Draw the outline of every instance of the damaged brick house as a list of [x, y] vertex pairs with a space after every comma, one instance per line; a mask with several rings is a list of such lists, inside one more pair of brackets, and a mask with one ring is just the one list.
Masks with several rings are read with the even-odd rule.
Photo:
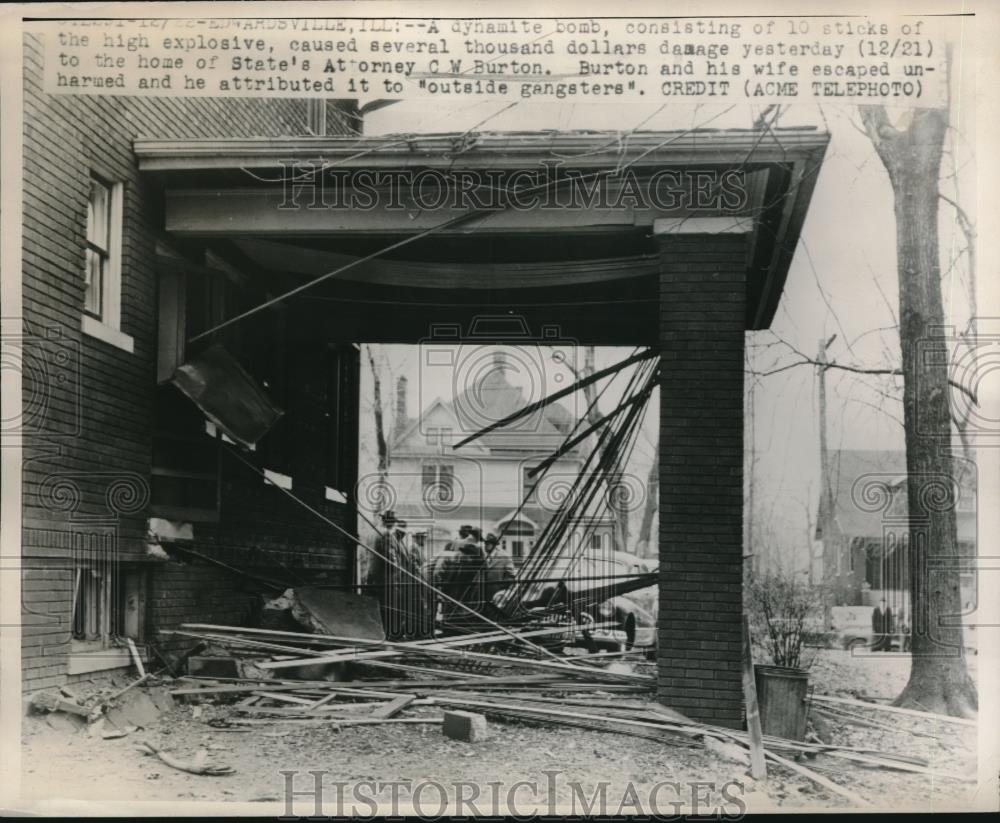
[[[26, 48], [24, 302], [30, 345], [46, 365], [61, 363], [68, 379], [43, 383], [46, 404], [24, 453], [24, 680], [28, 689], [58, 683], [98, 666], [124, 665], [120, 650], [96, 648], [125, 633], [141, 641], [181, 621], [229, 623], [245, 620], [260, 592], [288, 580], [352, 582], [351, 542], [285, 494], [288, 490], [329, 520], [350, 530], [357, 461], [358, 343], [418, 343], [434, 325], [451, 325], [460, 337], [482, 316], [514, 317], [538, 345], [547, 326], [584, 345], [651, 347], [660, 353], [660, 515], [659, 698], [695, 718], [736, 726], [741, 718], [743, 375], [745, 331], [768, 327], [777, 306], [829, 137], [812, 129], [636, 132], [624, 143], [614, 134], [587, 131], [378, 137], [346, 136], [354, 121], [337, 117], [338, 107], [287, 102], [48, 97], [39, 91], [40, 53], [30, 40]], [[324, 171], [485, 176], [502, 191], [516, 174], [548, 174], [557, 166], [575, 171], [584, 185], [568, 202], [484, 211], [450, 198], [430, 205], [412, 191], [376, 192], [368, 208], [340, 208], [317, 189]], [[203, 338], [198, 335], [254, 306], [347, 265], [351, 269]], [[478, 343], [510, 344], [510, 332], [498, 327]], [[150, 522], [160, 541], [149, 550]]]
[[[350, 345], [326, 345], [304, 338], [294, 308], [282, 307], [202, 343], [184, 344], [194, 335], [245, 305], [261, 302], [278, 284], [197, 244], [178, 243], [163, 232], [162, 201], [157, 184], [141, 177], [132, 144], [139, 137], [220, 138], [352, 133], [357, 119], [352, 105], [318, 107], [310, 101], [50, 96], [41, 91], [41, 48], [31, 36], [25, 42], [23, 301], [24, 412], [20, 425], [23, 448], [22, 682], [27, 691], [129, 664], [128, 653], [115, 639], [130, 636], [141, 646], [155, 631], [188, 620], [233, 623], [245, 621], [262, 598], [282, 582], [343, 578], [353, 563], [353, 545], [282, 494], [283, 484], [330, 519], [351, 528], [354, 521], [338, 493], [355, 482], [357, 352]], [[169, 380], [176, 365], [195, 363], [193, 378], [210, 382], [206, 408], [232, 420], [238, 409], [211, 405], [220, 396], [281, 416], [249, 456], [254, 469], [227, 455], [231, 438]], [[256, 469], [266, 469], [279, 485], [265, 481]]]

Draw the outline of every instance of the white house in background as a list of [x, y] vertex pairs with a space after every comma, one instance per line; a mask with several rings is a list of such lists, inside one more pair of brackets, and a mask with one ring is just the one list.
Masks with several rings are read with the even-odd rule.
[[[576, 423], [574, 415], [556, 401], [513, 427], [496, 430], [457, 450], [451, 446], [488, 421], [497, 421], [528, 405], [521, 390], [507, 381], [508, 365], [499, 351], [479, 381], [449, 403], [439, 398], [432, 401], [416, 420], [406, 420], [406, 377], [400, 378], [397, 385], [395, 437], [392, 444], [388, 478], [394, 496], [393, 507], [423, 547], [426, 560], [442, 551], [446, 542], [456, 538], [459, 527], [465, 523], [502, 536], [502, 545], [517, 564], [524, 560], [584, 467], [588, 443], [567, 452], [539, 479], [527, 475], [562, 444]], [[574, 533], [577, 541], [586, 535], [592, 546], [611, 552], [613, 524], [606, 512], [589, 524], [580, 523]]]

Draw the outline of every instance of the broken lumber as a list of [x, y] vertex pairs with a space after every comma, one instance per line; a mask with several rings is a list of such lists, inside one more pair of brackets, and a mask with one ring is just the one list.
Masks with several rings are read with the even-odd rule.
[[253, 694], [259, 697], [310, 707], [314, 706], [314, 700], [298, 697], [292, 695], [262, 691], [256, 691]]
[[[281, 723], [288, 723], [302, 725], [318, 725], [331, 726], [336, 729], [342, 726], [378, 725], [386, 724], [437, 725], [443, 722], [443, 717], [373, 719], [369, 717], [363, 718], [347, 718], [332, 716], [328, 717], [291, 717], [264, 719], [247, 719], [235, 718], [229, 721], [234, 724], [247, 725], [267, 725]], [[214, 729], [218, 731], [222, 729]]]
[[392, 718], [412, 703], [417, 699], [417, 695], [413, 694], [400, 695], [400, 696], [372, 712], [371, 718], [376, 719], [387, 719]]
[[[557, 660], [552, 661], [468, 651], [443, 647], [439, 644], [433, 648], [410, 643], [370, 640], [361, 638], [314, 634], [309, 636], [316, 640], [323, 640], [343, 646], [394, 649], [432, 656], [455, 656], [492, 663], [562, 672], [571, 677], [586, 677], [600, 680], [607, 679], [613, 682], [653, 684], [653, 678], [642, 675], [623, 674], [590, 668], [583, 668]], [[238, 626], [225, 626], [202, 623], [182, 623], [181, 629], [192, 631], [224, 632], [260, 635], [277, 638], [302, 637], [301, 632], [285, 632], [274, 629], [248, 629]], [[300, 661], [297, 665], [310, 665], [325, 662], [320, 658]], [[276, 664], [270, 664], [269, 668], [276, 668]], [[332, 662], [341, 662], [335, 658]]]
[[123, 695], [133, 688], [147, 681], [152, 676], [148, 673], [145, 673], [136, 680], [124, 687], [120, 689], [107, 698], [107, 703], [115, 700]]
[[144, 677], [146, 673], [144, 665], [132, 638], [126, 638], [126, 643], [132, 659], [140, 677]]
[[767, 757], [780, 765], [805, 777], [817, 784], [859, 806], [870, 807], [871, 803], [859, 795], [820, 775], [806, 768], [771, 751], [765, 751]]
[[576, 711], [564, 711], [543, 707], [535, 707], [522, 703], [499, 702], [488, 700], [469, 699], [464, 696], [437, 695], [433, 698], [435, 703], [476, 708], [486, 712], [494, 711], [501, 714], [505, 711], [524, 712], [545, 716], [560, 717], [647, 728], [654, 728], [688, 735], [692, 729], [666, 720], [660, 722], [633, 720], [624, 718], [587, 714]]
[[755, 682], [751, 641], [748, 618], [744, 613], [742, 628], [742, 683], [746, 707], [747, 727], [749, 740], [751, 775], [756, 780], [766, 779], [766, 764], [763, 745], [761, 723]]
[[31, 703], [32, 707], [50, 712], [55, 712], [60, 711], [77, 715], [86, 718], [90, 716], [93, 710], [65, 698], [61, 696], [57, 696], [47, 692], [38, 692], [31, 697]]
[[892, 706], [845, 698], [814, 694], [811, 699], [820, 703], [840, 704], [865, 708], [916, 717], [929, 720], [935, 720], [973, 727], [977, 727], [977, 720], [956, 717], [901, 707]]

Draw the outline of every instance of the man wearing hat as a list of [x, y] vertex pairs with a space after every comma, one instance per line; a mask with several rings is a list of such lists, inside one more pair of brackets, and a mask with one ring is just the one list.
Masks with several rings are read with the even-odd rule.
[[394, 510], [388, 510], [381, 515], [383, 530], [375, 540], [371, 561], [365, 580], [365, 594], [378, 599], [386, 636], [391, 639], [406, 639], [424, 636], [427, 606], [422, 603], [423, 595], [419, 581], [421, 574], [419, 566], [406, 545], [407, 534], [405, 522], [397, 518]]
[[494, 596], [500, 591], [508, 587], [514, 580], [516, 575], [513, 560], [500, 545], [500, 540], [494, 533], [488, 533], [484, 541], [485, 553], [484, 587], [484, 599], [488, 602], [492, 602]]

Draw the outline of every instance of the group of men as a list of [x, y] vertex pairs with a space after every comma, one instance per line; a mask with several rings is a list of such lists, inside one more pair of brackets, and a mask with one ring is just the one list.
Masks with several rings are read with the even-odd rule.
[[420, 549], [412, 542], [404, 524], [391, 510], [382, 515], [382, 529], [375, 541], [364, 583], [365, 593], [379, 599], [384, 629], [389, 639], [413, 639], [432, 636], [439, 607], [441, 627], [447, 632], [481, 628], [483, 622], [475, 615], [488, 610], [496, 593], [508, 587], [515, 578], [513, 559], [500, 547], [500, 539], [490, 532], [484, 537], [481, 530], [471, 525], [460, 526], [457, 539], [448, 542], [443, 553], [425, 564], [421, 560]]
[[374, 543], [364, 581], [364, 593], [379, 600], [383, 625], [387, 638], [395, 640], [419, 639], [430, 636], [433, 632], [435, 605], [434, 598], [425, 583], [419, 548], [413, 543], [406, 529], [406, 523], [396, 517], [395, 512], [389, 510], [382, 515], [382, 528]]
[[481, 530], [471, 525], [460, 526], [457, 540], [447, 542], [444, 553], [431, 561], [428, 576], [435, 588], [445, 595], [441, 600], [441, 623], [446, 630], [472, 627], [478, 622], [470, 610], [480, 613], [487, 611], [496, 594], [510, 585], [515, 578], [515, 569], [512, 559], [500, 546], [500, 539], [491, 532], [484, 537]]

